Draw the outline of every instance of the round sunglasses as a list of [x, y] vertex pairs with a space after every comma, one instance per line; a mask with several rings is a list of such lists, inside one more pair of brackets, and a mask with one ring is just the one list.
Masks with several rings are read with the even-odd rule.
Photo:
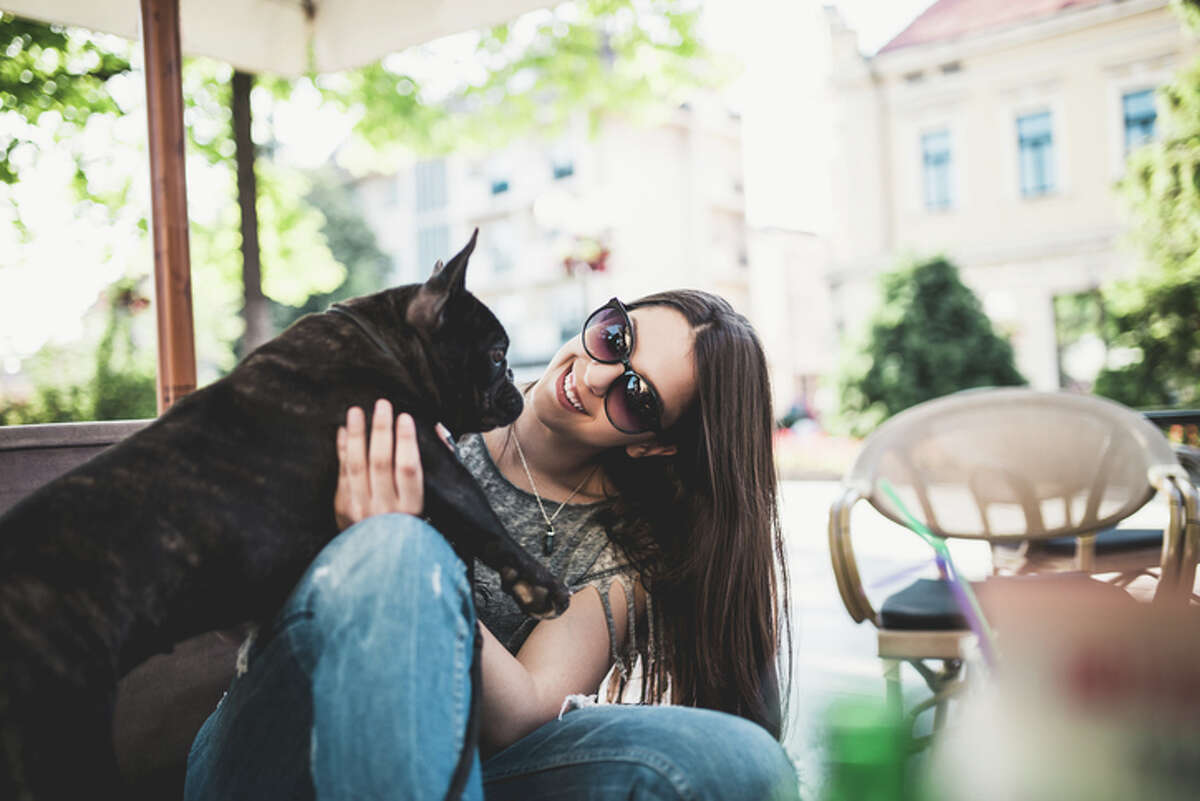
[[581, 339], [584, 350], [594, 361], [604, 364], [622, 364], [625, 371], [611, 383], [604, 395], [604, 406], [607, 417], [614, 427], [626, 434], [662, 431], [663, 404], [658, 394], [649, 381], [632, 369], [630, 360], [636, 344], [635, 331], [626, 308], [618, 299], [614, 298], [588, 316], [582, 327]]

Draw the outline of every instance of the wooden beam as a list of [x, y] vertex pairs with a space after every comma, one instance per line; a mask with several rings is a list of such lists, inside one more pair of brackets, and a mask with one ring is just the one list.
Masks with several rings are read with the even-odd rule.
[[141, 0], [143, 41], [147, 92], [152, 219], [155, 267], [155, 301], [158, 323], [158, 406], [160, 414], [179, 398], [196, 389], [196, 380], [184, 153], [185, 137], [181, 83], [181, 54], [179, 20], [179, 0]]

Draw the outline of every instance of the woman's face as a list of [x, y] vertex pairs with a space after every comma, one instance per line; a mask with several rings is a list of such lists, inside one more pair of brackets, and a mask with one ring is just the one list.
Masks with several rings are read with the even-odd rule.
[[[589, 358], [578, 335], [560, 347], [543, 375], [530, 391], [528, 401], [538, 420], [557, 433], [569, 436], [589, 445], [602, 448], [652, 441], [656, 437], [651, 431], [630, 436], [613, 427], [605, 412], [604, 397], [609, 387], [625, 371], [622, 364], [604, 364]], [[669, 306], [648, 306], [629, 311], [634, 328], [635, 344], [630, 360], [633, 369], [653, 386], [663, 404], [662, 428], [668, 428], [681, 416], [695, 394], [696, 379], [692, 345], [692, 332], [684, 315]], [[575, 408], [567, 396], [568, 376], [574, 383], [574, 394], [584, 411]]]

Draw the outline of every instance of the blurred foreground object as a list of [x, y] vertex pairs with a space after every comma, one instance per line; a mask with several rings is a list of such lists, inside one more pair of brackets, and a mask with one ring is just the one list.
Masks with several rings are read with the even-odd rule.
[[[878, 654], [884, 661], [891, 703], [900, 706], [899, 664], [908, 661], [924, 678], [935, 695], [909, 712], [912, 718], [929, 707], [935, 708], [935, 730], [944, 723], [947, 699], [962, 687], [962, 639], [969, 629], [943, 569], [938, 579], [921, 578], [886, 599], [877, 610], [863, 589], [850, 538], [850, 511], [864, 497], [876, 511], [899, 524], [907, 525], [900, 508], [882, 491], [882, 483], [890, 483], [903, 503], [935, 537], [1015, 545], [1061, 537], [1077, 537], [1075, 573], [1057, 574], [1057, 580], [1099, 603], [1135, 603], [1121, 588], [1088, 578], [1095, 569], [1095, 540], [1161, 492], [1167, 500], [1171, 515], [1156, 559], [1160, 572], [1155, 599], [1187, 603], [1195, 577], [1198, 533], [1196, 492], [1161, 432], [1136, 412], [1102, 398], [1018, 389], [978, 389], [923, 403], [890, 419], [870, 436], [844, 483], [844, 490], [830, 510], [829, 535], [833, 570], [843, 602], [855, 622], [870, 621], [878, 628]], [[1041, 576], [992, 577], [975, 588], [990, 619], [994, 595], [1001, 586], [1036, 588]], [[936, 660], [943, 664], [940, 670], [926, 663]]]
[[874, 699], [860, 697], [837, 699], [826, 714], [829, 755], [828, 774], [822, 798], [826, 801], [903, 801], [911, 797], [907, 772], [909, 747], [907, 728], [891, 708]]
[[[928, 784], [931, 798], [941, 801], [1125, 801], [1137, 798], [1172, 801], [1195, 798], [1200, 787], [1200, 619], [1195, 608], [1123, 603], [1082, 597], [1057, 587], [998, 588], [993, 617], [1001, 636], [1002, 660], [989, 681], [973, 685], [946, 736], [934, 748]], [[981, 758], [980, 745], [986, 743], [986, 754]]]

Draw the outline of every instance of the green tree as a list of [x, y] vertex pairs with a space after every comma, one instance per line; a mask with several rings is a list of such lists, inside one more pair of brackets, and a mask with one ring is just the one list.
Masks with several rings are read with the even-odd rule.
[[[91, 226], [101, 246], [88, 252], [96, 271], [136, 278], [150, 270], [146, 210], [130, 207], [132, 183], [140, 176], [130, 164], [146, 162], [144, 128], [133, 142], [107, 136], [97, 123], [128, 118], [138, 110], [128, 99], [138, 78], [129, 71], [131, 44], [116, 37], [95, 35], [0, 14], [0, 45], [6, 56], [0, 63], [0, 131], [12, 132], [7, 140], [0, 132], [0, 199], [7, 199], [12, 213], [0, 213], [0, 221], [10, 221], [23, 234], [0, 257], [0, 269], [53, 270], [31, 238], [60, 235], [58, 230], [28, 231], [16, 193], [3, 189], [24, 180], [43, 181], [42, 158], [68, 151], [74, 159], [74, 208], [61, 211], [63, 228]], [[188, 167], [192, 181], [208, 187], [225, 185], [226, 208], [189, 208], [197, 352], [202, 381], [211, 380], [235, 364], [232, 344], [240, 334], [241, 282], [229, 107], [231, 68], [207, 59], [186, 59], [183, 74], [189, 154], [201, 156]], [[344, 279], [344, 268], [332, 258], [319, 231], [324, 222], [319, 212], [303, 201], [309, 185], [299, 171], [263, 160], [259, 204], [263, 225], [263, 286], [269, 297], [296, 304], [313, 292], [329, 291]], [[130, 239], [144, 242], [141, 250], [129, 247]], [[57, 194], [70, 203], [71, 189]]]
[[145, 342], [139, 347], [134, 319], [148, 309], [150, 302], [135, 279], [122, 279], [111, 286], [107, 293], [107, 322], [95, 354], [96, 370], [91, 384], [93, 406], [89, 419], [108, 420], [149, 418], [157, 414], [154, 349]]
[[881, 305], [870, 321], [865, 343], [851, 351], [841, 370], [838, 382], [842, 420], [853, 433], [863, 436], [889, 417], [920, 402], [972, 387], [1017, 385], [1026, 383], [1015, 367], [1011, 344], [997, 334], [974, 293], [963, 284], [954, 265], [941, 257], [915, 263], [880, 277]]
[[109, 91], [109, 79], [129, 72], [130, 64], [124, 52], [115, 52], [90, 38], [72, 35], [62, 28], [24, 20], [0, 12], [0, 109], [8, 132], [0, 142], [0, 182], [13, 183], [19, 178], [13, 157], [19, 148], [37, 148], [31, 128], [45, 125], [59, 142], [81, 132], [91, 117], [98, 114], [117, 115], [124, 113]]
[[731, 70], [704, 47], [698, 34], [700, 3], [695, 0], [576, 0], [543, 14], [529, 16], [477, 32], [470, 61], [484, 69], [462, 75], [449, 88], [440, 74], [436, 86], [424, 85], [412, 67], [420, 65], [417, 48], [357, 70], [315, 79], [326, 99], [361, 117], [355, 131], [375, 154], [399, 146], [425, 154], [440, 154], [465, 147], [496, 147], [532, 131], [552, 135], [581, 112], [595, 125], [604, 114], [615, 111], [633, 115], [650, 113], [679, 101], [690, 88], [719, 84]]
[[331, 291], [311, 294], [299, 304], [272, 303], [272, 318], [277, 329], [281, 331], [305, 314], [324, 311], [334, 302], [378, 291], [388, 286], [392, 271], [392, 260], [380, 249], [374, 233], [366, 222], [357, 200], [344, 175], [332, 170], [324, 170], [312, 175], [312, 188], [305, 200], [322, 213], [324, 223], [321, 231], [334, 258], [346, 268], [345, 279]]
[[0, 425], [5, 425], [147, 418], [156, 415], [156, 398], [153, 345], [145, 341], [154, 327], [138, 326], [150, 304], [139, 281], [122, 278], [107, 289], [94, 311], [97, 322], [103, 321], [98, 345], [89, 353], [86, 348], [55, 346], [44, 348], [30, 364], [29, 371], [37, 383], [32, 398], [22, 401], [0, 401]]
[[[1200, 165], [1200, 61], [1195, 62], [1159, 91], [1159, 139], [1131, 153], [1120, 189], [1130, 214], [1129, 237], [1142, 254], [1143, 266], [1136, 276], [1104, 288], [1110, 363], [1098, 376], [1093, 391], [1132, 406], [1189, 406], [1200, 402]], [[1187, 27], [1200, 33], [1200, 3], [1195, 0], [1173, 0]]]

